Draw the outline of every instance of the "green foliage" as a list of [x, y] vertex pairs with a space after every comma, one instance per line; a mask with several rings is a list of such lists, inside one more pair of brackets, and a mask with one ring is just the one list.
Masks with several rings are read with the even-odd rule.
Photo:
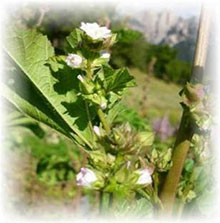
[[43, 183], [47, 185], [51, 185], [52, 186], [57, 184], [60, 182], [67, 183], [75, 180], [75, 176], [78, 170], [80, 163], [81, 156], [79, 152], [76, 148], [70, 148], [66, 142], [61, 139], [57, 138], [56, 143], [48, 142], [44, 140], [40, 140], [35, 137], [28, 136], [24, 138], [23, 146], [30, 149], [31, 156], [35, 159], [36, 165], [36, 172], [38, 180]]
[[152, 149], [151, 153], [148, 154], [148, 159], [149, 159], [151, 164], [153, 164], [157, 171], [160, 172], [165, 172], [169, 170], [172, 165], [171, 157], [172, 155], [172, 149], [166, 146], [166, 144], [159, 144], [159, 146], [157, 145], [154, 146], [156, 147]]
[[127, 44], [132, 43], [142, 37], [142, 33], [131, 29], [122, 29], [124, 28], [120, 29], [116, 31], [117, 35], [117, 39], [119, 43], [123, 43]]
[[151, 127], [149, 123], [148, 119], [145, 119], [140, 116], [137, 112], [137, 111], [124, 105], [121, 105], [120, 110], [121, 108], [121, 111], [117, 116], [114, 122], [116, 124], [120, 124], [128, 122], [131, 126], [132, 127], [137, 130], [142, 131], [146, 130], [151, 131], [152, 131]]
[[[10, 28], [4, 41], [8, 76], [4, 80], [2, 87], [4, 97], [13, 109], [20, 114], [10, 114], [11, 126], [27, 126], [42, 138], [44, 132], [38, 123], [43, 123], [71, 139], [71, 150], [62, 140], [55, 143], [50, 143], [33, 138], [28, 138], [24, 143], [25, 147], [30, 147], [31, 155], [37, 160], [36, 171], [38, 181], [51, 186], [65, 182], [74, 182], [77, 174], [77, 185], [85, 187], [85, 191], [96, 190], [102, 193], [108, 193], [121, 199], [114, 208], [119, 209], [125, 214], [144, 216], [152, 214], [154, 204], [160, 206], [160, 200], [158, 196], [162, 178], [172, 165], [172, 150], [169, 142], [163, 143], [156, 141], [148, 122], [139, 116], [137, 112], [122, 106], [120, 101], [127, 88], [135, 86], [134, 78], [127, 68], [113, 69], [109, 64], [109, 58], [103, 57], [102, 51], [106, 49], [109, 53], [111, 47], [116, 44], [113, 50], [112, 64], [117, 68], [119, 59], [114, 62], [114, 57], [118, 56], [125, 65], [135, 64], [143, 70], [152, 57], [156, 57], [155, 72], [158, 77], [178, 82], [183, 72], [188, 79], [187, 66], [176, 60], [176, 51], [167, 46], [148, 45], [141, 33], [131, 30], [119, 30], [116, 35], [106, 28], [102, 27], [102, 31], [112, 35], [97, 38], [80, 29], [75, 29], [67, 38], [65, 51], [70, 55], [55, 55], [54, 49], [46, 37], [34, 30]], [[185, 203], [193, 201], [206, 185], [204, 178], [207, 174], [202, 171], [196, 162], [202, 150], [194, 149], [185, 163], [181, 181], [178, 187], [178, 198]], [[182, 104], [199, 126], [204, 124], [199, 115], [206, 113], [200, 108], [206, 103], [201, 86], [188, 84], [182, 92], [183, 100]], [[83, 155], [78, 152], [79, 148], [87, 152], [87, 161], [82, 163]], [[192, 147], [199, 146], [194, 136]], [[131, 199], [135, 200], [127, 205]]]
[[120, 29], [115, 32], [118, 34], [118, 40], [114, 47], [112, 49], [112, 55], [111, 60], [110, 62], [112, 66], [117, 68], [122, 66], [137, 67], [142, 70], [146, 70], [147, 65], [146, 60], [148, 43], [146, 41], [142, 33], [129, 29]]
[[187, 83], [184, 88], [180, 93], [182, 97], [182, 103], [181, 103], [183, 107], [188, 113], [192, 120], [194, 125], [199, 129], [202, 131], [210, 131], [211, 125], [213, 121], [211, 113], [210, 98], [210, 93], [209, 93], [205, 90], [205, 86], [201, 84], [195, 84]]
[[157, 58], [157, 62], [155, 66], [155, 71], [158, 77], [162, 78], [166, 71], [165, 67], [168, 63], [176, 58], [176, 55], [177, 53], [175, 49], [173, 49], [167, 45], [151, 45], [148, 50], [148, 55], [147, 60], [149, 63], [152, 57], [156, 57]]
[[26, 116], [25, 116], [21, 113], [15, 109], [13, 109], [13, 110], [9, 112], [4, 123], [4, 125], [8, 130], [22, 127], [30, 129], [34, 134], [40, 138], [42, 138], [45, 136], [45, 132], [44, 131], [38, 123], [34, 120]]
[[74, 31], [70, 33], [70, 35], [66, 38], [68, 42], [72, 49], [77, 48], [78, 46], [82, 41], [82, 34], [83, 32], [79, 29], [75, 29]]
[[[59, 79], [55, 78], [48, 66], [45, 65], [48, 59], [54, 55], [53, 49], [46, 37], [34, 31], [13, 29], [9, 31], [5, 41], [5, 51], [13, 62], [16, 63], [20, 70], [22, 77], [27, 83], [27, 85], [32, 87], [36, 93], [32, 92], [33, 98], [29, 97], [29, 92], [21, 93], [21, 91], [27, 90], [18, 86], [17, 93], [11, 90], [10, 86], [6, 85], [4, 87], [6, 92], [5, 92], [11, 103], [12, 103], [24, 112], [29, 114], [31, 117], [43, 122], [53, 127], [56, 125], [59, 130], [69, 137], [74, 137], [78, 143], [83, 144], [83, 142], [90, 146], [91, 146], [89, 140], [91, 138], [87, 123], [87, 117], [86, 112], [82, 113], [83, 103], [76, 95], [78, 93], [73, 89], [64, 90], [66, 89], [60, 89], [64, 92], [60, 92], [55, 86], [59, 83]], [[52, 114], [55, 117], [44, 117], [47, 114]], [[40, 108], [39, 107], [45, 106], [46, 113]], [[40, 100], [34, 99], [35, 95], [41, 98]], [[17, 75], [12, 78], [16, 78], [19, 76]], [[82, 110], [78, 110], [80, 106]], [[67, 97], [69, 101], [66, 101]]]
[[117, 44], [113, 47], [112, 52], [111, 64], [115, 67], [127, 66], [132, 67], [136, 67], [141, 70], [146, 71], [148, 66], [153, 58], [155, 58], [156, 62], [154, 66], [153, 71], [158, 78], [174, 82], [179, 84], [183, 84], [189, 79], [191, 70], [190, 64], [181, 60], [177, 59], [177, 51], [171, 47], [167, 45], [161, 45], [149, 44], [145, 38], [144, 38], [143, 34], [137, 31], [126, 29], [117, 29], [118, 36], [118, 40]]
[[[9, 63], [15, 64], [11, 78], [17, 78], [19, 70], [21, 78], [20, 83], [26, 83], [27, 91], [24, 95], [21, 92], [21, 86], [16, 86], [16, 92], [7, 80], [4, 82], [5, 96], [11, 103], [24, 113], [39, 121], [54, 127], [51, 123], [56, 123], [56, 130], [59, 130], [80, 145], [86, 150], [90, 149], [95, 150], [90, 153], [88, 158], [90, 167], [96, 174], [98, 178], [94, 185], [94, 189], [104, 190], [108, 191], [112, 183], [103, 184], [105, 177], [109, 183], [111, 178], [116, 180], [116, 185], [112, 188], [118, 188], [122, 192], [122, 188], [127, 187], [126, 191], [135, 190], [138, 176], [133, 169], [129, 170], [128, 178], [118, 182], [118, 174], [122, 165], [126, 165], [129, 157], [125, 158], [122, 154], [136, 153], [141, 155], [144, 148], [151, 145], [154, 137], [152, 133], [145, 131], [132, 133], [129, 146], [125, 145], [124, 138], [130, 134], [131, 130], [125, 126], [114, 127], [112, 131], [105, 119], [107, 114], [121, 98], [123, 91], [129, 87], [135, 86], [134, 78], [130, 74], [128, 70], [123, 68], [116, 70], [107, 65], [108, 60], [104, 61], [96, 59], [101, 58], [100, 51], [110, 47], [115, 41], [117, 35], [113, 34], [107, 39], [104, 37], [97, 40], [90, 36], [86, 32], [79, 30], [75, 30], [67, 39], [70, 46], [69, 50], [76, 53], [71, 55], [71, 58], [63, 56], [55, 56], [54, 51], [46, 37], [38, 33], [34, 30], [16, 29], [14, 28], [9, 31], [5, 41], [5, 51], [8, 57]], [[49, 184], [53, 184], [57, 180], [65, 180], [70, 178], [73, 174], [66, 171], [62, 166], [68, 161], [65, 156], [61, 157], [53, 156], [49, 158], [44, 152], [44, 157], [41, 161], [37, 171], [42, 181], [48, 181]], [[92, 127], [96, 121], [99, 129], [104, 128], [101, 135], [98, 131], [98, 139], [94, 135]], [[51, 114], [57, 118], [49, 117], [47, 118], [38, 104], [45, 106], [46, 114]], [[39, 97], [39, 100], [28, 97], [28, 93], [34, 93]], [[76, 56], [81, 62], [76, 65], [73, 60]], [[18, 96], [23, 100], [18, 101], [16, 100]], [[123, 187], [117, 183], [124, 183]], [[29, 91], [32, 86], [33, 91]], [[106, 110], [106, 115], [102, 110]], [[43, 171], [45, 166], [47, 171]], [[102, 171], [107, 171], [105, 175]], [[139, 162], [136, 158], [135, 163]], [[130, 184], [132, 179], [133, 185]]]
[[179, 60], [175, 59], [173, 60], [172, 60], [166, 64], [165, 65], [165, 71], [167, 75], [169, 80], [171, 81], [179, 84], [183, 84], [190, 79], [191, 67], [189, 63]]
[[[118, 41], [112, 49], [111, 64], [115, 68], [119, 68], [125, 66], [137, 68], [145, 72], [152, 58], [156, 58], [155, 71], [157, 77], [177, 83], [182, 84], [189, 80], [190, 70], [190, 64], [178, 59], [178, 52], [171, 47], [164, 45], [158, 45], [150, 44], [141, 32], [126, 27], [126, 23], [117, 19], [116, 17], [115, 6], [110, 4], [106, 5], [102, 4], [94, 6], [88, 4], [86, 8], [82, 6], [84, 5], [71, 3], [71, 7], [66, 7], [60, 6], [61, 13], [52, 6], [42, 7], [39, 5], [32, 6], [31, 4], [26, 5], [22, 10], [15, 10], [15, 12], [12, 16], [13, 21], [16, 21], [29, 28], [33, 28], [35, 27], [42, 33], [47, 35], [49, 39], [53, 44], [56, 53], [61, 55], [69, 51], [69, 45], [65, 40], [66, 36], [71, 33], [69, 38], [73, 38], [70, 42], [76, 38], [80, 38], [78, 30], [76, 35], [75, 31], [72, 32], [73, 28], [79, 27], [81, 21], [92, 22], [97, 22], [103, 24], [110, 22], [112, 30], [116, 33]], [[39, 25], [38, 23], [40, 21], [41, 11], [46, 11], [42, 21]], [[76, 8], [77, 6], [77, 10], [73, 10]]]
[[125, 88], [129, 87], [133, 87], [135, 86], [134, 77], [130, 75], [128, 70], [126, 69], [119, 69], [115, 71], [109, 67], [104, 67], [103, 72], [104, 70], [105, 83], [104, 83], [106, 90], [106, 92], [110, 92], [111, 91], [117, 94], [121, 94], [121, 93]]
[[[204, 167], [200, 165], [192, 159], [189, 158], [185, 161], [184, 168], [178, 187], [178, 198], [182, 200], [182, 202], [187, 203], [193, 202], [197, 203], [197, 199], [198, 201], [200, 200], [200, 196], [204, 194], [208, 189], [213, 190], [212, 186], [213, 182], [211, 178], [212, 174], [211, 175], [211, 170], [212, 166], [208, 166], [208, 161], [207, 163], [203, 163]], [[187, 210], [187, 205], [186, 208]]]
[[122, 216], [131, 217], [141, 218], [145, 217], [149, 218], [153, 217], [153, 205], [149, 201], [144, 198], [142, 198], [135, 200], [131, 201], [121, 200], [114, 208], [114, 212], [116, 217], [124, 217]]
[[[131, 69], [131, 72], [134, 74], [137, 85], [137, 87], [129, 89], [125, 97], [124, 103], [131, 108], [137, 111], [142, 116], [146, 117], [147, 121], [152, 124], [154, 120], [160, 117], [161, 118], [166, 114], [169, 118], [173, 126], [175, 126], [178, 124], [181, 117], [181, 107], [179, 104], [180, 98], [178, 94], [181, 89], [181, 87], [173, 83], [167, 83], [157, 78], [153, 77], [152, 76], [149, 80], [146, 78], [146, 74], [136, 69]], [[122, 113], [126, 116], [128, 113]]]

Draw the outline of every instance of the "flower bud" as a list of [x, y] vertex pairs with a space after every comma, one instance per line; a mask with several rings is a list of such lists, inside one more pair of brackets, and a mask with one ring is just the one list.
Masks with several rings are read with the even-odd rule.
[[128, 170], [131, 166], [131, 161], [128, 160], [126, 163], [126, 167]]
[[80, 172], [78, 173], [76, 177], [78, 187], [79, 186], [91, 187], [91, 184], [97, 180], [97, 178], [94, 172], [91, 170], [87, 168], [81, 168]]
[[110, 54], [108, 52], [104, 51], [103, 51], [99, 54], [101, 54], [101, 58], [108, 59], [110, 58]]
[[75, 68], [79, 67], [82, 63], [83, 60], [82, 57], [76, 54], [69, 54], [66, 59], [66, 61], [67, 65], [73, 68]]
[[130, 124], [127, 122], [126, 121], [125, 128], [125, 129], [127, 133], [131, 133], [132, 130]]
[[77, 78], [78, 79], [83, 83], [84, 81], [84, 79], [82, 75], [78, 75]]
[[108, 103], [104, 102], [100, 104], [100, 108], [103, 110], [105, 110], [107, 106], [107, 104]]
[[187, 83], [184, 90], [185, 90], [184, 92], [186, 97], [187, 97], [189, 103], [198, 102], [202, 100], [204, 96], [204, 86], [200, 84], [195, 84], [195, 85], [188, 83]]
[[153, 144], [154, 138], [154, 134], [151, 132], [147, 132], [148, 131], [144, 132], [140, 132], [138, 133], [138, 137], [143, 147], [144, 146], [149, 146]]
[[100, 130], [98, 126], [93, 126], [93, 129], [96, 134], [96, 135], [101, 136]]
[[137, 184], [151, 184], [152, 182], [151, 174], [150, 173], [149, 169], [145, 169], [137, 171], [139, 174], [140, 175], [137, 181]]

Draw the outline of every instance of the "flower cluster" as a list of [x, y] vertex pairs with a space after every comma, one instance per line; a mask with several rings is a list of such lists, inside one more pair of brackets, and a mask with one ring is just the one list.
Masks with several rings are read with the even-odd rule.
[[[108, 28], [99, 26], [97, 23], [83, 23], [82, 21], [80, 28], [75, 30], [72, 35], [74, 39], [69, 39], [70, 44], [74, 52], [68, 54], [66, 58], [66, 64], [73, 69], [77, 69], [81, 70], [81, 74], [77, 76], [80, 82], [80, 95], [86, 100], [94, 105], [99, 106], [103, 111], [107, 106], [108, 100], [111, 100], [110, 92], [106, 92], [103, 88], [103, 72], [101, 68], [104, 66], [108, 66], [108, 63], [110, 58], [110, 54], [107, 49], [112, 46], [116, 40], [116, 35], [111, 32]], [[99, 71], [96, 75], [92, 75], [95, 71]]]
[[[98, 179], [95, 173], [91, 169], [85, 168], [81, 168], [80, 172], [78, 173], [76, 177], [77, 183], [78, 186], [89, 187], [89, 188], [93, 186], [93, 185]], [[138, 178], [137, 179], [136, 184], [141, 185], [148, 185], [152, 183], [152, 176], [151, 178], [152, 171], [151, 173], [149, 169], [142, 169], [135, 172], [138, 174]]]
[[164, 172], [168, 170], [172, 165], [171, 159], [172, 153], [172, 149], [170, 148], [165, 149], [161, 150], [156, 148], [153, 148], [151, 152], [147, 155], [150, 161], [155, 167], [159, 172]]

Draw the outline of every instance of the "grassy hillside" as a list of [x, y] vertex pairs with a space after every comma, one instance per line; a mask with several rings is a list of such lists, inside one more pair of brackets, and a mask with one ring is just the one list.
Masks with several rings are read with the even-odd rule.
[[129, 106], [135, 109], [144, 117], [148, 117], [152, 121], [157, 118], [165, 115], [169, 116], [170, 120], [173, 124], [177, 124], [179, 122], [181, 115], [181, 107], [179, 103], [180, 101], [179, 91], [181, 90], [181, 87], [175, 84], [166, 82], [158, 79], [154, 77], [149, 77], [146, 73], [146, 75], [136, 69], [131, 69], [132, 74], [134, 75], [137, 83], [137, 87], [130, 89], [125, 97], [124, 102]]

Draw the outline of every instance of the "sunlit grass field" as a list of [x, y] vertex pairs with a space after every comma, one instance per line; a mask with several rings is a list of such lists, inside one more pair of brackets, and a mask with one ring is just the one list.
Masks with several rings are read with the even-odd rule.
[[168, 116], [172, 124], [178, 124], [181, 117], [181, 113], [180, 98], [179, 93], [182, 87], [173, 83], [169, 83], [162, 80], [158, 79], [153, 76], [150, 76], [136, 69], [130, 69], [136, 80], [137, 87], [131, 88], [124, 99], [124, 101], [129, 107], [133, 108], [138, 111], [140, 115], [148, 118], [150, 122], [159, 117]]

